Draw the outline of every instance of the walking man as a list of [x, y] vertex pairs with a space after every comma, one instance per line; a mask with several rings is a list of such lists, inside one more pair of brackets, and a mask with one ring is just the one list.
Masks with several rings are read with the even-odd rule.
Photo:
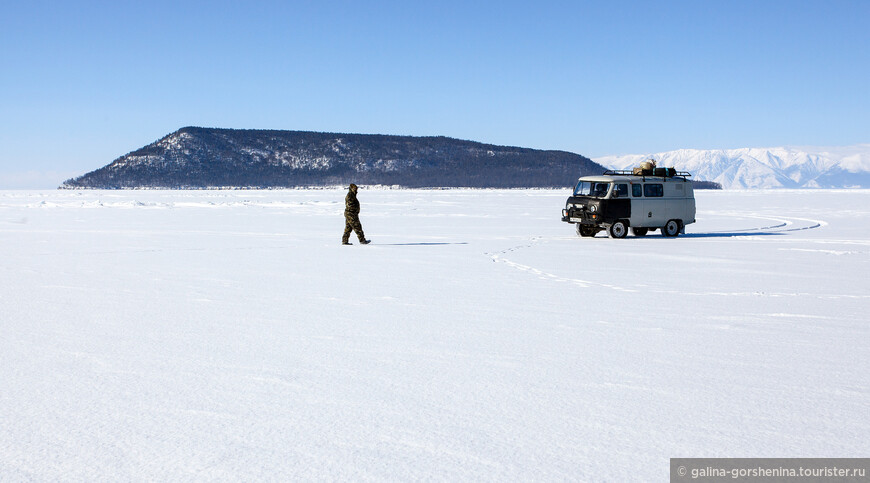
[[358, 237], [361, 244], [367, 244], [371, 241], [366, 239], [359, 219], [360, 205], [357, 196], [358, 187], [354, 184], [350, 184], [348, 193], [345, 202], [345, 216], [346, 224], [342, 240], [342, 245], [350, 245], [349, 238], [351, 231], [354, 231]]

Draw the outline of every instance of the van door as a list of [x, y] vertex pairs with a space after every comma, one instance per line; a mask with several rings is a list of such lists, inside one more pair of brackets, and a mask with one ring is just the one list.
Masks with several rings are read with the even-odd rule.
[[631, 202], [629, 196], [628, 183], [616, 183], [611, 190], [610, 198], [607, 203], [607, 211], [605, 215], [605, 219], [609, 220], [626, 219], [630, 219], [631, 211]]
[[674, 182], [675, 213], [679, 213], [679, 218], [685, 223], [692, 223], [695, 219], [695, 204], [691, 184], [687, 182]]
[[632, 183], [630, 187], [631, 191], [631, 215], [629, 219], [630, 226], [641, 227], [646, 226], [647, 220], [647, 213], [645, 210], [645, 203], [643, 197], [643, 185], [639, 183]]
[[662, 182], [650, 182], [643, 185], [644, 203], [644, 208], [646, 215], [646, 221], [645, 226], [650, 227], [661, 227], [668, 221], [668, 208], [666, 199], [664, 197], [664, 187]]

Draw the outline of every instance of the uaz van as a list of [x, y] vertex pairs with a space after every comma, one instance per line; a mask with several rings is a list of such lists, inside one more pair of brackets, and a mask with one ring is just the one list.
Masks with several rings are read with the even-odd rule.
[[611, 238], [624, 238], [630, 228], [634, 236], [645, 236], [648, 232], [660, 229], [663, 236], [674, 237], [685, 232], [685, 226], [695, 222], [696, 209], [692, 183], [689, 179], [690, 173], [677, 171], [673, 168], [657, 168], [651, 163], [642, 163], [641, 167], [631, 171], [609, 170], [600, 176], [589, 176], [580, 178], [563, 211], [562, 221], [575, 224], [577, 233], [583, 237], [594, 237], [599, 231], [606, 230]]

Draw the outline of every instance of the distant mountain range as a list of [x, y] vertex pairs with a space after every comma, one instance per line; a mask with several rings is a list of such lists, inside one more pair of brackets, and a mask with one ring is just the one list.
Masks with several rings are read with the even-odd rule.
[[243, 130], [185, 127], [149, 145], [122, 156], [106, 166], [65, 182], [60, 188], [90, 188], [109, 189], [132, 188], [255, 188], [329, 186], [355, 184], [396, 185], [406, 187], [571, 187], [581, 175], [601, 173], [605, 168], [585, 157], [573, 153], [491, 145], [443, 137], [424, 137], [261, 130]]
[[870, 144], [833, 148], [752, 148], [725, 150], [700, 150], [686, 149], [659, 153], [600, 157], [593, 160], [570, 152], [499, 146], [444, 137], [427, 137], [324, 133], [299, 131], [249, 130], [185, 127], [151, 144], [120, 157], [104, 167], [65, 182], [60, 188], [92, 188], [103, 189], [148, 188], [190, 189], [207, 188], [261, 188], [347, 185], [351, 183], [411, 187], [469, 187], [490, 188], [571, 187], [579, 176], [602, 173], [606, 169], [629, 169], [648, 159], [655, 159], [660, 166], [691, 172], [698, 188], [722, 187], [728, 189], [763, 188], [870, 188]]
[[597, 157], [596, 162], [614, 169], [628, 169], [647, 159], [655, 159], [660, 167], [675, 167], [692, 173], [694, 179], [717, 182], [725, 189], [768, 188], [870, 188], [870, 143], [852, 146], [831, 148], [808, 147], [798, 148], [781, 147], [775, 148], [752, 148], [725, 150], [701, 150], [685, 149], [660, 153]]

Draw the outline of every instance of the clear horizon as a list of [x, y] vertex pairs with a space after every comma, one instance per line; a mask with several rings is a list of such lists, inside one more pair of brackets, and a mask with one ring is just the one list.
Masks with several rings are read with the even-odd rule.
[[870, 3], [858, 1], [810, 2], [730, 2], [726, 4], [609, 2], [605, 5], [546, 2], [529, 5], [518, 2], [446, 3], [419, 5], [396, 2], [334, 2], [172, 3], [159, 1], [133, 5], [93, 2], [54, 5], [43, 1], [4, 6], [0, 18], [0, 56], [6, 71], [0, 80], [0, 188], [54, 188], [64, 180], [97, 169], [184, 126], [315, 131], [450, 137], [494, 144], [569, 151], [593, 158], [609, 155], [654, 153], [680, 149], [723, 149], [788, 146], [845, 146], [870, 143], [870, 34], [865, 27]]

